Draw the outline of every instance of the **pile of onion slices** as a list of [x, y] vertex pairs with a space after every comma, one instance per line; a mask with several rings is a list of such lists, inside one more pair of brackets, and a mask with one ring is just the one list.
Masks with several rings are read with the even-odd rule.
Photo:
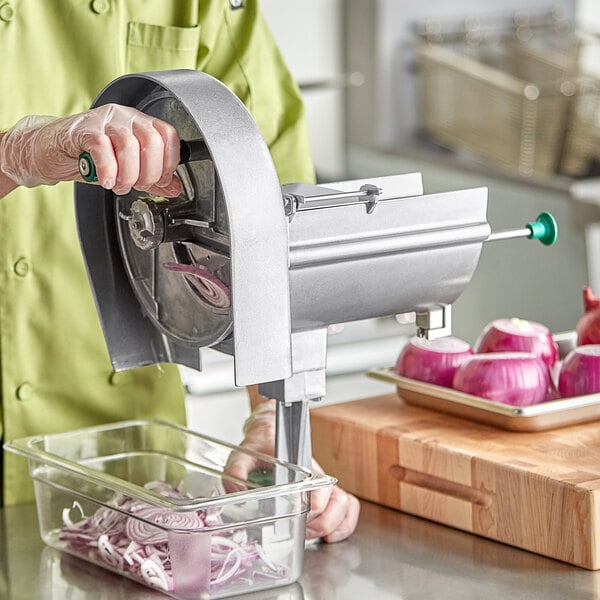
[[[179, 537], [184, 547], [177, 554], [199, 551], [193, 557], [195, 574], [186, 573], [186, 594], [192, 593], [197, 597], [227, 583], [247, 583], [249, 592], [257, 581], [284, 579], [287, 570], [285, 566], [276, 564], [268, 558], [258, 542], [249, 540], [245, 528], [219, 528], [225, 525], [218, 509], [213, 509], [182, 513], [154, 506], [132, 498], [120, 496], [114, 499], [109, 507], [100, 507], [90, 516], [85, 515], [80, 504], [76, 501], [62, 512], [63, 527], [59, 530], [58, 537], [66, 550], [152, 587], [167, 592], [177, 592], [179, 585], [175, 573], [178, 567], [173, 549], [173, 540], [179, 538], [170, 535], [170, 530], [185, 531]], [[163, 481], [153, 481], [144, 486], [168, 497], [189, 498]], [[189, 576], [196, 577], [195, 589], [190, 589]], [[208, 532], [200, 530], [211, 527], [219, 529]], [[75, 523], [70, 516], [75, 514], [79, 517]]]

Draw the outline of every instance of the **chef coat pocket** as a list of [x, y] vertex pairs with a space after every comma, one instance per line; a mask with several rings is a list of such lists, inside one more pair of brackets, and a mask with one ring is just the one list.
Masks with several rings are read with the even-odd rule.
[[126, 71], [132, 73], [139, 72], [187, 68], [196, 69], [200, 38], [200, 26], [190, 27], [166, 26], [149, 24], [137, 22], [128, 22], [126, 53]]
[[[259, 53], [256, 60], [252, 59], [242, 63], [241, 67], [247, 81], [248, 91], [248, 97], [245, 103], [260, 128], [265, 140], [269, 145], [275, 141], [285, 126], [285, 121], [288, 116], [286, 112], [296, 94], [295, 90], [291, 89], [291, 79], [287, 77], [283, 66], [272, 67], [272, 58], [266, 54], [264, 60]], [[268, 64], [269, 68], [263, 66]]]

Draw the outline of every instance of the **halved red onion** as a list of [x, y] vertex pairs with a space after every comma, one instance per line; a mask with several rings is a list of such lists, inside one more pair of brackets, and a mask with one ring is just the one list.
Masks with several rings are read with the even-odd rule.
[[548, 368], [538, 357], [531, 353], [517, 352], [495, 352], [486, 354], [476, 354], [469, 357], [457, 368], [453, 381], [453, 387], [457, 390], [496, 402], [517, 406], [527, 406], [536, 404], [545, 400], [550, 383]]
[[231, 289], [224, 283], [206, 267], [202, 265], [190, 265], [168, 262], [163, 264], [166, 269], [171, 271], [183, 273], [187, 280], [204, 300], [216, 308], [229, 308], [231, 305]]
[[451, 387], [454, 374], [459, 365], [469, 356], [473, 354], [473, 350], [467, 342], [452, 336], [430, 341], [416, 336], [411, 338], [401, 351], [396, 362], [395, 370], [400, 375], [421, 381], [447, 387]]
[[558, 349], [549, 330], [545, 325], [532, 321], [515, 318], [509, 319], [498, 319], [491, 322], [485, 327], [475, 344], [476, 353], [503, 352], [527, 352], [535, 354], [550, 368], [554, 365], [558, 358]]
[[584, 395], [596, 393], [600, 393], [600, 344], [590, 344], [579, 346], [572, 350], [563, 361], [559, 375], [558, 389], [561, 397], [568, 397]]

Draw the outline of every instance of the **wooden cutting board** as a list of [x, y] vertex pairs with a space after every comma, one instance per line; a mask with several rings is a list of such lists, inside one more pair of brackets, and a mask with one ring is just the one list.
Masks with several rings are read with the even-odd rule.
[[590, 423], [549, 431], [532, 433], [510, 432], [405, 404], [394, 394], [311, 409], [311, 420], [314, 455], [328, 474], [338, 477], [341, 486], [359, 497], [489, 538], [590, 569], [600, 569], [600, 423]]

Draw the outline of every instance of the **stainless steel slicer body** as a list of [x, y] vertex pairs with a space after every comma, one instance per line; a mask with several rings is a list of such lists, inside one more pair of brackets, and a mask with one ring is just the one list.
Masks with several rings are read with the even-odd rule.
[[[111, 102], [131, 106], [171, 123], [192, 149], [188, 161], [177, 169], [185, 190], [178, 199], [155, 198], [134, 190], [122, 197], [95, 185], [75, 184], [76, 217], [84, 256], [113, 367], [119, 370], [161, 362], [173, 362], [201, 369], [200, 348], [211, 347], [234, 356], [236, 386], [259, 383], [262, 394], [278, 399], [277, 450], [278, 457], [302, 465], [310, 465], [310, 437], [307, 412], [308, 402], [325, 396], [326, 328], [331, 324], [415, 311], [420, 332], [431, 337], [450, 333], [450, 305], [460, 296], [474, 273], [484, 241], [491, 237], [486, 215], [487, 188], [481, 188], [424, 196], [420, 173], [316, 186], [302, 182], [281, 187], [268, 149], [255, 122], [237, 97], [222, 84], [205, 73], [183, 70], [123, 76], [107, 86], [96, 99], [94, 107]], [[207, 291], [207, 285], [221, 294], [218, 302]]]

